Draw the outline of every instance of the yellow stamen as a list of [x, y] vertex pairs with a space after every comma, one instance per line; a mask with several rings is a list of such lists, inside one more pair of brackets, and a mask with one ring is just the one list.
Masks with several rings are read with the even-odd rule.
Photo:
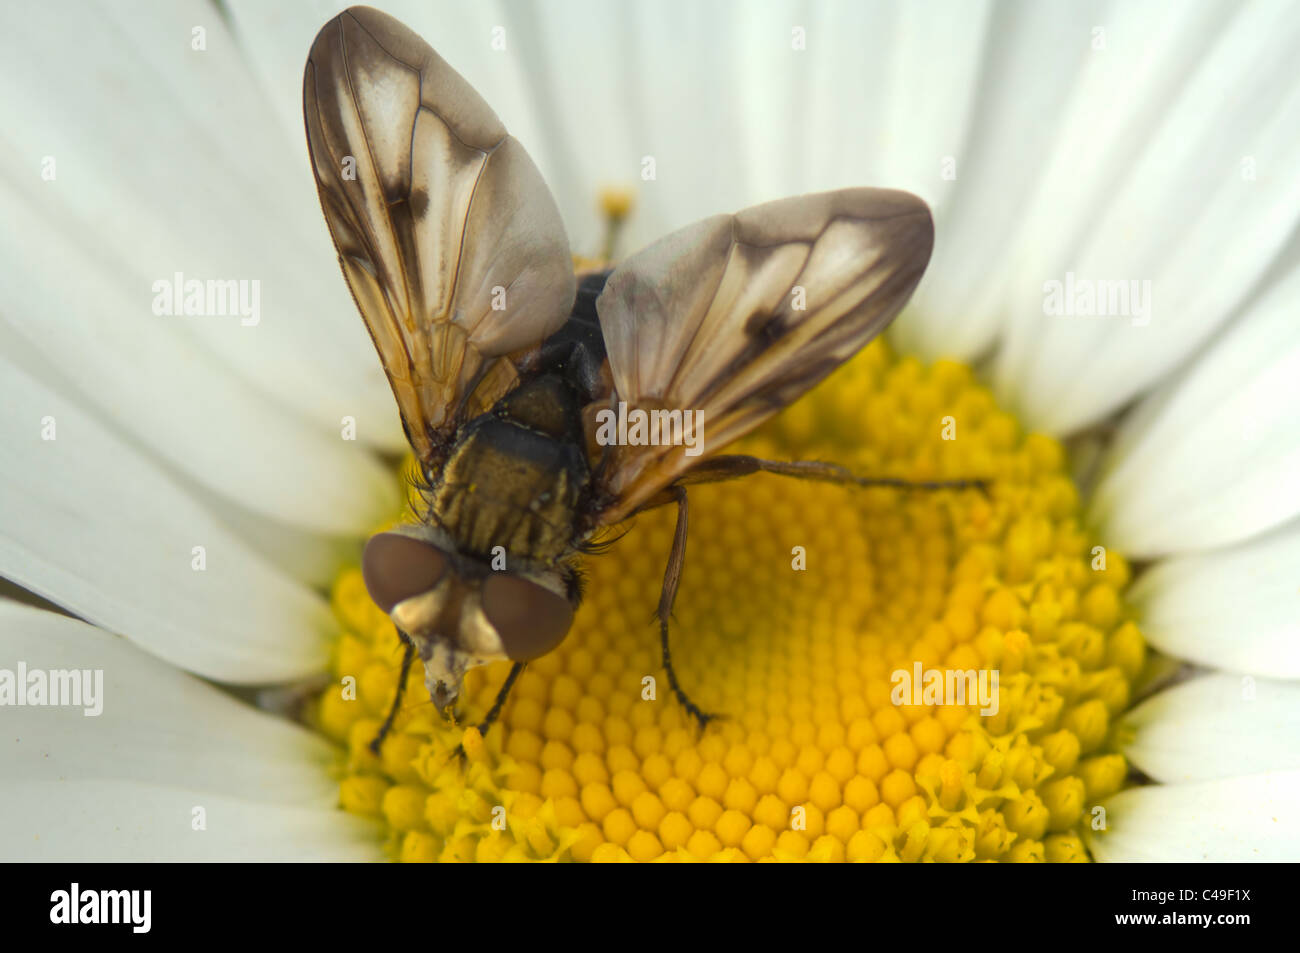
[[599, 191], [598, 204], [605, 222], [605, 230], [602, 240], [599, 257], [607, 262], [612, 260], [615, 255], [618, 236], [623, 224], [629, 216], [635, 204], [635, 193], [631, 188], [622, 186], [606, 186]]
[[[652, 615], [674, 526], [671, 508], [646, 513], [608, 554], [589, 559], [588, 597], [565, 644], [527, 667], [489, 736], [441, 723], [415, 666], [392, 734], [377, 758], [367, 750], [391, 701], [402, 651], [392, 625], [369, 601], [358, 569], [347, 569], [335, 582], [332, 604], [347, 631], [334, 654], [335, 684], [319, 699], [318, 727], [344, 746], [340, 803], [346, 810], [385, 821], [391, 856], [399, 860], [1087, 861], [1085, 838], [1098, 802], [1123, 786], [1128, 769], [1111, 730], [1145, 661], [1145, 645], [1122, 600], [1129, 567], [1079, 526], [1079, 500], [1057, 441], [1022, 431], [962, 364], [898, 358], [880, 341], [735, 450], [772, 458], [832, 460], [860, 473], [923, 480], [987, 475], [990, 493], [853, 490], [766, 475], [691, 490], [691, 536], [672, 628], [673, 658], [683, 686], [702, 708], [728, 716], [699, 735], [666, 686]], [[919, 666], [922, 673], [998, 672], [997, 706], [895, 691]], [[485, 714], [509, 669], [504, 663], [469, 673], [462, 698], [464, 724]], [[463, 765], [452, 754], [462, 742], [468, 756]]]
[[635, 191], [629, 187], [611, 185], [603, 188], [599, 191], [598, 198], [599, 207], [603, 215], [607, 218], [614, 221], [622, 221], [630, 215], [635, 203]]

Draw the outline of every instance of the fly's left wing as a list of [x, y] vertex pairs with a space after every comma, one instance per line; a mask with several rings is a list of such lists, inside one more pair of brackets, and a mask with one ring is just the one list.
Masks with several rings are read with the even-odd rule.
[[606, 525], [625, 518], [709, 454], [716, 453], [806, 392], [883, 330], [906, 303], [928, 264], [933, 242], [933, 223], [927, 204], [907, 192], [863, 188], [808, 195], [771, 202], [738, 213], [713, 217], [676, 232], [630, 257], [611, 274], [596, 304], [614, 389], [598, 409], [615, 408], [621, 400], [629, 411], [695, 411], [703, 453], [688, 457], [686, 445], [607, 445], [597, 476], [595, 525]]
[[411, 444], [426, 476], [437, 470], [458, 424], [486, 409], [519, 381], [519, 368], [538, 343], [565, 324], [576, 292], [567, 238], [554, 200], [528, 155], [473, 88], [414, 33], [392, 17], [366, 7], [352, 7], [325, 25], [314, 41], [304, 73], [304, 112], [309, 148], [321, 203], [344, 273], [389, 378]]

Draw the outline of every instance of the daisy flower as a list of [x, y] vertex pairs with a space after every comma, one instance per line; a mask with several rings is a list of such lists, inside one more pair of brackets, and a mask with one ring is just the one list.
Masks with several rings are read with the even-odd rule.
[[[692, 537], [672, 631], [679, 676], [702, 706], [729, 716], [700, 735], [666, 692], [647, 698], [645, 678], [661, 676], [652, 613], [672, 532], [670, 515], [652, 511], [590, 569], [589, 596], [566, 643], [528, 668], [488, 738], [440, 723], [417, 678], [380, 757], [366, 750], [394, 692], [400, 651], [391, 624], [368, 599], [356, 565], [362, 538], [402, 514], [401, 431], [388, 387], [337, 267], [313, 188], [302, 135], [301, 70], [313, 36], [341, 4], [177, 3], [13, 4], [0, 37], [7, 90], [0, 201], [4, 214], [0, 500], [0, 719], [9, 753], [0, 763], [0, 853], [28, 859], [785, 860], [1283, 860], [1300, 854], [1299, 658], [1294, 597], [1300, 555], [1297, 294], [1300, 9], [1286, 2], [1102, 3], [393, 3], [384, 8], [424, 37], [482, 94], [537, 162], [561, 207], [574, 251], [599, 253], [610, 214], [625, 214], [618, 255], [704, 216], [798, 193], [867, 184], [911, 190], [935, 209], [937, 247], [924, 281], [891, 332], [738, 447], [767, 457], [832, 459], [864, 474], [916, 478], [992, 475], [989, 495], [849, 491], [763, 476], [692, 492]], [[912, 668], [1000, 673], [995, 704], [931, 704], [893, 691]], [[18, 673], [82, 672], [78, 706], [42, 705]], [[230, 281], [225, 312], [193, 314], [173, 291], [189, 279]], [[505, 672], [491, 667], [471, 672], [462, 698], [468, 717], [487, 709]]]

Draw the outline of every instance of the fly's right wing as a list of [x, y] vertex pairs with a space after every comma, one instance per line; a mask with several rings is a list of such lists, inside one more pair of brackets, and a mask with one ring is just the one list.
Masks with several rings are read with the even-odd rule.
[[933, 223], [927, 204], [907, 192], [861, 188], [795, 197], [704, 220], [672, 234], [630, 257], [614, 270], [596, 304], [614, 387], [596, 409], [612, 409], [622, 400], [631, 411], [696, 411], [703, 447], [701, 456], [688, 456], [684, 445], [607, 446], [597, 474], [595, 528], [625, 518], [709, 454], [718, 452], [806, 392], [881, 332], [905, 305], [928, 264], [933, 242]]

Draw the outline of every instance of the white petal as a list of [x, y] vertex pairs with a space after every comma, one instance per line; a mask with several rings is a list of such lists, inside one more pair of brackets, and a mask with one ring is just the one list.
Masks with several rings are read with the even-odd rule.
[[[141, 320], [166, 329], [173, 376], [196, 349], [213, 351], [237, 383], [310, 420], [317, 431], [336, 435], [340, 416], [357, 416], [361, 439], [392, 445], [400, 439], [387, 387], [338, 268], [308, 170], [302, 134], [288, 138], [265, 105], [217, 9], [198, 0], [181, 0], [140, 14], [116, 3], [48, 4], [26, 2], [0, 37], [0, 70], [12, 84], [27, 84], [28, 94], [14, 99], [6, 113], [0, 174], [17, 194], [6, 198], [6, 220], [21, 207], [45, 226], [34, 232], [24, 228], [23, 283], [34, 293], [56, 296], [41, 308], [23, 300], [21, 318], [39, 335], [52, 312], [61, 324], [75, 317], [62, 310], [83, 297], [58, 300], [62, 284], [74, 284], [84, 256], [118, 284], [122, 298], [88, 310], [97, 331], [81, 339], [83, 350], [106, 349], [102, 361], [131, 362], [116, 349]], [[260, 281], [260, 323], [245, 328], [240, 317], [154, 317], [152, 284], [180, 272], [195, 278]], [[57, 162], [57, 179], [43, 181], [41, 164], [47, 155]], [[206, 50], [192, 50], [192, 29], [206, 29]], [[164, 370], [148, 367], [139, 386], [145, 389]], [[112, 312], [126, 302], [134, 322]], [[29, 84], [27, 78], [48, 73], [45, 83]], [[52, 61], [68, 64], [63, 70], [47, 70]]]
[[[396, 507], [395, 481], [359, 441], [342, 440], [341, 428], [325, 433], [296, 412], [277, 405], [224, 367], [179, 324], [209, 318], [159, 317], [149, 313], [149, 284], [141, 281], [134, 294], [123, 289], [118, 272], [105, 267], [46, 219], [47, 207], [30, 204], [13, 189], [0, 185], [0, 208], [9, 224], [0, 238], [0, 254], [17, 273], [35, 275], [52, 266], [60, 270], [57, 283], [10, 283], [4, 317], [14, 330], [54, 371], [42, 375], [79, 404], [145, 445], [161, 463], [179, 469], [189, 479], [248, 508], [302, 528], [324, 533], [361, 533]], [[260, 328], [239, 329], [256, 338]]]
[[1294, 523], [1267, 536], [1227, 550], [1168, 559], [1153, 566], [1135, 581], [1128, 594], [1140, 614], [1143, 632], [1152, 645], [1170, 655], [1216, 669], [1277, 678], [1300, 678], [1300, 615], [1297, 611], [1297, 592], [1300, 588], [1300, 523]]
[[357, 536], [325, 536], [301, 530], [251, 511], [227, 499], [195, 490], [193, 494], [198, 502], [209, 510], [213, 516], [237, 534], [243, 543], [290, 576], [314, 588], [328, 589], [343, 565], [359, 563], [363, 539]]
[[1043, 319], [1040, 288], [1045, 279], [1055, 278], [1095, 225], [1098, 211], [1110, 202], [1116, 184], [1148, 145], [1149, 131], [1160, 124], [1180, 88], [1221, 33], [1235, 6], [1230, 2], [1197, 2], [1185, 2], [1176, 10], [1157, 4], [1130, 3], [1113, 8], [1094, 28], [1105, 49], [1092, 50], [1062, 111], [1066, 114], [1033, 195], [1024, 204], [1017, 241], [1007, 249], [1003, 265], [1011, 287], [1025, 289], [1031, 306], [1010, 309], [1006, 317], [1011, 327], [997, 360], [1004, 398], [1014, 398], [1014, 376], [1028, 374], [1025, 364], [1035, 356], [1036, 334]]
[[1121, 727], [1133, 736], [1124, 748], [1131, 762], [1156, 781], [1176, 783], [1242, 776], [1278, 770], [1300, 769], [1300, 750], [1294, 742], [1300, 735], [1300, 684], [1246, 676], [1215, 674], [1185, 682], [1155, 695], [1124, 716]]
[[[336, 754], [325, 741], [287, 722], [267, 716], [131, 647], [127, 642], [73, 619], [0, 600], [0, 667], [16, 673], [20, 662], [31, 670], [88, 670], [102, 673], [101, 714], [86, 715], [85, 706], [5, 708], [4, 719], [6, 755], [0, 777], [0, 855], [39, 861], [382, 859], [374, 827], [337, 809], [337, 785], [328, 772]], [[191, 826], [196, 806], [205, 809], [207, 830], [194, 831]]]
[[[980, 79], [994, 11], [993, 3], [982, 0], [916, 3], [897, 2], [895, 28], [871, 50], [887, 64], [887, 76], [878, 97], [883, 107], [878, 113], [859, 108], [845, 110], [842, 98], [845, 86], [871, 94], [847, 67], [858, 61], [853, 50], [874, 40], [869, 32], [841, 32], [840, 23], [847, 11], [832, 5], [825, 6], [825, 34], [834, 40], [843, 66], [813, 92], [815, 142], [805, 144], [813, 155], [813, 180], [819, 188], [865, 185], [907, 189], [927, 200], [941, 220], [961, 178], [946, 177], [944, 160], [957, 157], [970, 142]], [[853, 133], [870, 135], [859, 140]], [[826, 169], [819, 174], [819, 161]]]
[[1300, 771], [1287, 771], [1187, 784], [1146, 786], [1125, 791], [1106, 801], [1107, 831], [1092, 834], [1090, 846], [1096, 859], [1107, 862], [1294, 862], [1300, 855]]
[[[961, 152], [974, 100], [990, 5], [978, 2], [889, 2], [857, 5], [735, 4], [734, 31], [721, 24], [714, 31], [732, 36], [738, 76], [731, 80], [743, 118], [741, 151], [751, 202], [806, 192], [867, 185], [909, 189], [940, 210], [955, 182], [943, 176], [943, 160]], [[804, 47], [795, 49], [796, 29]], [[647, 92], [654, 96], [653, 77]]]
[[[325, 23], [351, 4], [334, 0], [303, 0], [290, 4], [267, 4], [258, 0], [227, 0], [223, 5], [229, 14], [233, 36], [253, 81], [259, 87], [260, 97], [274, 115], [286, 140], [305, 138], [302, 97], [302, 82], [307, 53], [316, 34]], [[446, 8], [438, 12], [444, 16], [458, 17], [463, 6]], [[393, 4], [385, 3], [385, 11], [403, 20], [404, 13], [399, 13]], [[303, 170], [311, 175], [304, 154]]]
[[[972, 358], [989, 349], [1005, 319], [1004, 292], [1009, 249], [1014, 247], [1032, 189], [1042, 174], [1065, 117], [1065, 108], [1081, 69], [1090, 61], [1092, 29], [1108, 17], [1104, 3], [1080, 2], [1064, 4], [1025, 3], [994, 6], [985, 26], [978, 92], [956, 160], [955, 188], [937, 224], [934, 257], [910, 312], [891, 332], [902, 347], [929, 356]], [[904, 126], [895, 136], [910, 135]]]
[[[541, 131], [554, 162], [543, 169], [565, 214], [574, 251], [590, 255], [598, 249], [602, 228], [594, 200], [601, 185], [632, 186], [636, 195], [636, 208], [621, 239], [621, 252], [627, 253], [682, 225], [719, 211], [733, 211], [752, 202], [745, 141], [744, 76], [737, 58], [737, 36], [752, 37], [756, 21], [766, 22], [783, 7], [752, 6], [747, 17], [728, 17], [733, 7], [668, 0], [654, 4], [567, 3], [558, 17], [542, 6], [511, 6], [520, 62], [534, 92], [532, 107], [542, 119]], [[789, 23], [770, 39], [776, 48], [789, 45]]]
[[[1020, 410], [1031, 425], [1054, 432], [1074, 431], [1125, 405], [1197, 350], [1247, 296], [1278, 255], [1300, 219], [1300, 180], [1290, 172], [1300, 163], [1300, 83], [1296, 83], [1294, 52], [1300, 42], [1300, 8], [1283, 0], [1242, 6], [1222, 27], [1208, 51], [1190, 61], [1195, 70], [1178, 83], [1177, 97], [1152, 114], [1150, 124], [1134, 122], [1127, 140], [1116, 145], [1122, 164], [1102, 163], [1098, 174], [1105, 179], [1085, 187], [1082, 200], [1106, 201], [1084, 231], [1069, 224], [1073, 203], [1047, 203], [1037, 235], [1026, 233], [1026, 240], [1048, 251], [1028, 255], [1027, 264], [1013, 273], [1007, 300], [1010, 341], [997, 370], [1001, 396]], [[1071, 273], [1076, 280], [1130, 282], [1148, 283], [1149, 297], [1142, 311], [1130, 301], [1127, 313], [1110, 317], [1046, 314], [1046, 281], [1066, 282]], [[1167, 47], [1154, 86], [1123, 93], [1139, 97], [1169, 86], [1167, 69], [1187, 62], [1186, 49]], [[1113, 95], [1093, 102], [1075, 123], [1113, 111]], [[1071, 194], [1078, 185], [1065, 164], [1053, 194]], [[1192, 42], [1204, 38], [1203, 19], [1186, 28]], [[1060, 232], [1064, 218], [1067, 244], [1041, 235]], [[1111, 128], [1104, 120], [1096, 124], [1099, 136]], [[1256, 169], [1255, 179], [1247, 176], [1247, 161]]]
[[[941, 176], [942, 158], [959, 152], [970, 111], [988, 7], [987, 3], [884, 3], [845, 5], [739, 2], [717, 8], [685, 3], [664, 9], [662, 4], [635, 7], [634, 37], [621, 69], [633, 72], [633, 114], [639, 116], [636, 155], [653, 155], [657, 161], [657, 180], [639, 183], [644, 218], [631, 222], [629, 248], [667, 230], [708, 215], [798, 193], [869, 184], [912, 189], [936, 206], [943, 204], [952, 183]], [[584, 120], [580, 135], [600, 120]]]
[[1300, 324], [1295, 319], [1295, 303], [1300, 297], [1299, 267], [1272, 288], [1187, 371], [1150, 396], [1124, 424], [1105, 461], [1103, 475], [1093, 497], [1091, 519], [1103, 528], [1106, 538], [1129, 554], [1143, 557], [1234, 543], [1273, 527], [1300, 513], [1300, 426]]
[[[139, 645], [175, 664], [215, 679], [240, 682], [292, 679], [323, 669], [337, 625], [324, 601], [257, 555], [147, 458], [1, 355], [0, 372], [5, 397], [4, 436], [6, 452], [0, 455], [0, 574], [102, 627], [129, 634]], [[194, 571], [194, 547], [203, 546], [207, 569]], [[55, 439], [41, 439], [51, 425]]]
[[[379, 836], [359, 819], [337, 812], [282, 805], [259, 804], [233, 797], [168, 786], [92, 779], [73, 784], [62, 781], [0, 783], [7, 809], [0, 823], [0, 843], [9, 859], [43, 862], [92, 863], [109, 862], [377, 862], [386, 859], [378, 845]], [[205, 809], [207, 831], [190, 831], [190, 819], [195, 806]]]
[[88, 712], [85, 703], [70, 707], [17, 706], [4, 708], [6, 743], [14, 745], [6, 758], [7, 774], [30, 781], [49, 781], [78, 776], [184, 786], [259, 802], [330, 806], [337, 797], [337, 787], [326, 774], [335, 754], [325, 741], [284, 720], [270, 716], [132, 646], [127, 640], [66, 616], [0, 598], [0, 668], [14, 673], [21, 662], [29, 670], [73, 669], [102, 672], [103, 686]]

